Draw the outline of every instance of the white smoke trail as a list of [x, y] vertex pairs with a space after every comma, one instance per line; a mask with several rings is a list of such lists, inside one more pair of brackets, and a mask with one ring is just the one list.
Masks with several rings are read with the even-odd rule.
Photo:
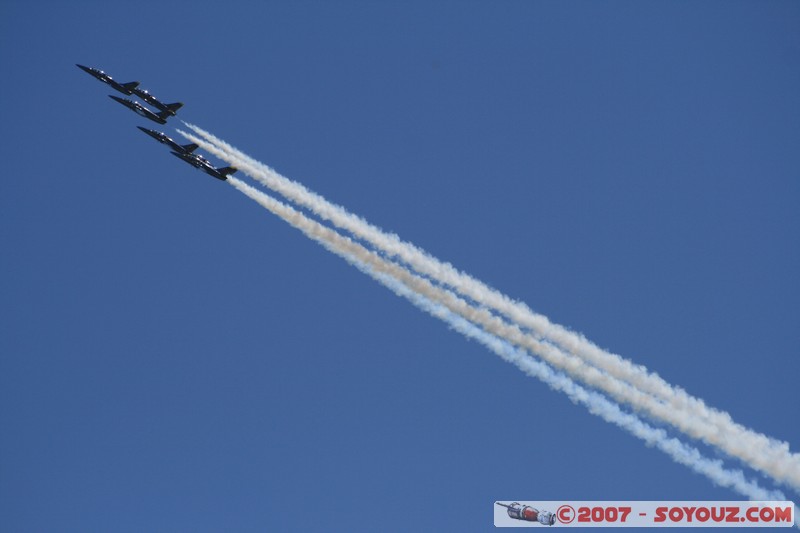
[[[391, 256], [398, 257], [422, 273], [458, 290], [478, 302], [496, 309], [546, 338], [573, 352], [617, 378], [627, 380], [637, 390], [625, 389], [619, 381], [589, 370], [549, 349], [548, 361], [571, 372], [583, 372], [578, 377], [593, 386], [600, 388], [615, 397], [668, 422], [687, 434], [716, 446], [779, 481], [788, 483], [796, 488], [800, 487], [800, 456], [790, 453], [788, 444], [771, 439], [735, 423], [728, 414], [707, 407], [703, 402], [670, 385], [641, 367], [601, 350], [582, 337], [561, 327], [550, 324], [545, 317], [535, 314], [523, 304], [514, 301], [423, 252], [394, 235], [385, 233], [352, 214], [248, 157], [210, 134], [193, 126], [188, 126], [220, 147], [189, 134], [181, 133], [207, 150], [243, 170], [271, 188], [326, 219], [371, 243]], [[535, 339], [527, 338], [520, 332], [512, 331], [513, 342], [530, 349]], [[646, 392], [668, 401], [667, 405], [648, 397]], [[537, 342], [537, 353], [548, 358], [538, 350], [547, 346]]]
[[[770, 491], [747, 479], [742, 471], [725, 469], [721, 461], [706, 458], [697, 450], [668, 435], [664, 430], [653, 428], [633, 415], [623, 412], [618, 406], [597, 393], [584, 389], [563, 374], [554, 371], [545, 364], [537, 361], [505, 341], [486, 332], [449, 310], [447, 306], [433, 300], [411, 288], [406, 282], [415, 278], [400, 267], [385, 260], [360, 245], [328, 228], [288, 206], [234, 178], [229, 178], [228, 182], [249, 197], [333, 253], [343, 258], [400, 296], [409, 300], [417, 307], [449, 324], [452, 328], [468, 338], [476, 340], [507, 361], [515, 365], [527, 374], [539, 379], [555, 390], [565, 393], [573, 402], [584, 405], [593, 414], [620, 427], [649, 445], [654, 445], [674, 460], [705, 476], [715, 484], [734, 490], [752, 500], [787, 500], [780, 491]], [[394, 277], [398, 270], [409, 274], [404, 281]]]
[[505, 341], [486, 332], [464, 319], [418, 294], [390, 276], [374, 272], [367, 266], [351, 258], [352, 263], [400, 296], [409, 300], [420, 309], [450, 325], [457, 332], [480, 343], [508, 362], [514, 364], [528, 375], [538, 378], [554, 390], [564, 393], [575, 403], [584, 405], [593, 414], [627, 431], [647, 444], [655, 446], [675, 461], [709, 478], [714, 484], [734, 490], [752, 500], [787, 500], [781, 491], [773, 491], [760, 487], [757, 482], [747, 480], [742, 470], [726, 470], [721, 460], [713, 460], [706, 458], [696, 449], [675, 438], [669, 437], [664, 430], [652, 427], [634, 415], [624, 412], [615, 404], [599, 394], [581, 387], [565, 375], [534, 359]]
[[[309, 209], [322, 219], [330, 221], [335, 225], [350, 232], [380, 249], [390, 257], [398, 258], [419, 272], [455, 289], [460, 293], [508, 317], [513, 321], [562, 346], [572, 352], [588, 352], [581, 355], [599, 368], [618, 378], [631, 382], [643, 391], [671, 401], [681, 401], [679, 388], [676, 396], [675, 389], [656, 375], [648, 373], [646, 369], [620, 357], [603, 351], [581, 336], [549, 321], [545, 316], [535, 313], [523, 303], [512, 300], [505, 295], [434, 257], [410, 243], [402, 241], [397, 235], [385, 232], [342, 207], [307, 189], [302, 185], [279, 174], [265, 164], [251, 158], [231, 145], [196, 126], [183, 123], [207, 141], [203, 141], [178, 129], [180, 133], [222, 159], [233, 161], [256, 180], [294, 202]], [[693, 403], [684, 398], [684, 403]]]

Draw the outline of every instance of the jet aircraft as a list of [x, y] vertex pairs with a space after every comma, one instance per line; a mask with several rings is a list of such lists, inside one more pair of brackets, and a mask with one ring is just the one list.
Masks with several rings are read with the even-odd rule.
[[175, 151], [171, 151], [172, 154], [193, 166], [220, 180], [225, 181], [229, 175], [236, 173], [237, 169], [233, 167], [224, 167], [216, 168], [206, 159], [198, 154], [188, 153], [183, 153]]
[[164, 133], [138, 126], [137, 128], [163, 144], [167, 144], [173, 151], [185, 154], [189, 154], [193, 152], [198, 148], [197, 144], [191, 144], [181, 145], [177, 143], [172, 139], [166, 135]]
[[101, 70], [77, 64], [75, 65], [99, 80], [109, 85], [116, 90], [124, 94], [129, 95], [133, 94], [134, 90], [140, 85], [140, 82], [136, 81], [121, 84], [117, 82], [110, 76]]
[[133, 93], [143, 99], [147, 103], [157, 108], [161, 111], [167, 113], [171, 116], [175, 116], [177, 110], [181, 108], [184, 104], [180, 102], [176, 102], [171, 104], [164, 104], [147, 91], [139, 88], [134, 88]]
[[142, 116], [160, 124], [166, 124], [166, 120], [170, 114], [165, 111], [163, 111], [157, 114], [148, 109], [138, 102], [127, 99], [117, 97], [113, 95], [109, 95], [109, 97], [132, 110], [136, 113]]

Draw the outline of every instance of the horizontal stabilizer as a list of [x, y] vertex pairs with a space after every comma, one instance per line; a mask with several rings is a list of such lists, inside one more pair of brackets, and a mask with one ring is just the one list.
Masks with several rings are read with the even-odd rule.
[[168, 104], [166, 105], [166, 109], [174, 114], [174, 113], [184, 105], [182, 102], [175, 102], [177, 103]]

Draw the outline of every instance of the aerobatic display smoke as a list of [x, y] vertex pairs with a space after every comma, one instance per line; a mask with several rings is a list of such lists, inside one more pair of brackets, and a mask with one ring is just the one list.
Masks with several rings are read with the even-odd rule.
[[743, 461], [749, 466], [797, 489], [800, 485], [800, 456], [790, 453], [788, 444], [771, 439], [735, 423], [728, 414], [711, 408], [679, 388], [670, 385], [644, 368], [600, 349], [579, 335], [552, 324], [546, 318], [447, 264], [443, 263], [394, 235], [385, 232], [274, 171], [199, 128], [186, 125], [203, 138], [179, 132], [205, 149], [240, 169], [273, 190], [374, 247], [445, 287], [449, 287], [479, 304], [497, 311], [515, 324], [511, 324], [490, 312], [437, 287], [432, 288], [441, 292], [441, 304], [489, 332], [533, 353], [585, 383], [606, 393], [618, 401], [626, 403], [654, 418], [671, 424], [689, 436], [700, 439]]
[[[703, 402], [668, 384], [645, 369], [599, 349], [578, 335], [544, 320], [545, 327], [535, 328], [531, 320], [514, 321], [514, 312], [481, 301], [484, 289], [491, 295], [497, 292], [398, 238], [383, 231], [257, 162], [203, 130], [190, 126], [205, 139], [181, 132], [184, 136], [301, 206], [377, 249], [369, 250], [365, 246], [237, 179], [228, 177], [229, 183], [273, 213], [425, 311], [447, 322], [453, 329], [481, 343], [527, 373], [545, 381], [552, 388], [564, 392], [576, 403], [584, 404], [590, 411], [668, 454], [672, 459], [711, 479], [714, 483], [733, 489], [753, 500], [785, 499], [781, 492], [768, 490], [745, 478], [743, 472], [725, 469], [721, 461], [707, 459], [697, 450], [649, 425], [596, 392], [586, 390], [571, 379], [576, 378], [657, 420], [668, 422], [688, 435], [705, 441], [795, 489], [800, 485], [793, 478], [800, 459], [789, 451], [788, 445], [756, 433], [733, 422], [728, 414], [707, 407]], [[527, 312], [532, 317], [540, 317], [526, 307], [501, 294], [499, 299]], [[569, 377], [532, 358], [529, 354], [538, 356], [567, 373]], [[467, 281], [460, 284], [449, 276], [453, 272]], [[473, 301], [469, 301], [454, 294], [453, 289]], [[637, 388], [643, 375], [646, 386]], [[505, 319], [492, 313], [487, 307], [499, 312]], [[595, 354], [587, 357], [585, 347]]]
[[515, 365], [528, 375], [538, 378], [551, 388], [564, 393], [575, 403], [583, 405], [593, 414], [619, 427], [648, 444], [656, 447], [675, 461], [710, 479], [714, 484], [734, 490], [752, 500], [786, 500], [785, 495], [779, 491], [771, 491], [746, 478], [742, 471], [726, 469], [721, 461], [706, 458], [696, 449], [668, 436], [665, 430], [654, 428], [632, 414], [623, 412], [620, 407], [599, 394], [585, 389], [563, 374], [555, 371], [547, 365], [532, 358], [506, 341], [486, 332], [452, 311], [450, 305], [441, 303], [446, 291], [434, 287], [426, 280], [419, 278], [402, 267], [384, 259], [360, 244], [313, 220], [302, 213], [241, 181], [231, 177], [227, 181], [246, 195], [333, 253], [341, 257], [398, 295], [409, 300], [420, 309], [445, 322], [457, 332], [482, 344], [506, 361]]

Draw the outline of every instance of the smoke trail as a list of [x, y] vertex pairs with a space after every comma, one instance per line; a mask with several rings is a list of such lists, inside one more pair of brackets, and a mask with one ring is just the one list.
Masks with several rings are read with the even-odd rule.
[[764, 489], [754, 481], [748, 481], [741, 470], [728, 470], [724, 468], [722, 461], [705, 458], [697, 449], [689, 446], [675, 438], [668, 437], [664, 430], [653, 428], [634, 415], [622, 411], [618, 406], [599, 394], [581, 387], [562, 373], [556, 372], [547, 365], [532, 358], [507, 342], [484, 331], [473, 324], [418, 294], [390, 276], [374, 272], [367, 266], [351, 258], [352, 263], [400, 296], [406, 298], [423, 311], [447, 323], [457, 332], [480, 343], [508, 362], [514, 364], [524, 372], [543, 381], [552, 389], [564, 393], [575, 403], [584, 405], [593, 414], [624, 429], [647, 444], [656, 446], [675, 461], [709, 478], [714, 484], [734, 490], [752, 500], [776, 500], [783, 501], [787, 498], [782, 492]]
[[385, 232], [343, 208], [310, 191], [300, 184], [282, 176], [269, 167], [251, 158], [227, 143], [196, 126], [183, 123], [209, 142], [204, 143], [196, 137], [178, 130], [182, 135], [201, 144], [203, 148], [226, 160], [235, 160], [250, 175], [263, 184], [294, 202], [313, 211], [316, 215], [353, 234], [382, 250], [390, 257], [398, 258], [419, 272], [455, 289], [462, 294], [506, 316], [515, 322], [561, 345], [572, 352], [588, 350], [584, 357], [596, 366], [619, 378], [632, 382], [641, 390], [669, 400], [678, 401], [673, 387], [641, 366], [635, 365], [619, 356], [603, 351], [579, 335], [552, 323], [544, 316], [533, 312], [523, 303], [515, 301], [446, 263], [439, 260], [410, 243], [403, 242], [397, 235]]
[[[800, 488], [800, 456], [791, 454], [787, 443], [776, 441], [733, 422], [729, 414], [706, 407], [703, 402], [670, 385], [641, 367], [601, 350], [582, 337], [561, 327], [550, 324], [547, 319], [464, 274], [457, 272], [451, 265], [442, 263], [393, 235], [388, 235], [356, 216], [308, 191], [302, 186], [283, 177], [200, 129], [188, 126], [224, 148], [219, 148], [189, 134], [181, 133], [204, 148], [235, 165], [274, 189], [337, 225], [372, 243], [392, 256], [399, 257], [419, 271], [458, 290], [476, 301], [500, 310], [506, 315], [591, 362], [612, 375], [628, 380], [637, 390], [624, 389], [619, 382], [591, 372], [551, 350], [546, 351], [557, 360], [547, 359], [552, 363], [571, 372], [580, 371], [585, 382], [603, 389], [620, 401], [624, 401], [672, 424], [692, 437], [698, 438], [718, 447], [778, 480]], [[533, 340], [514, 330], [512, 341], [529, 349]], [[668, 400], [667, 406], [646, 396], [647, 392]], [[533, 349], [547, 358], [540, 350], [547, 345], [537, 343]]]
[[445, 306], [428, 298], [394, 276], [395, 268], [405, 272], [402, 268], [388, 262], [362, 246], [326, 227], [288, 206], [234, 178], [229, 178], [228, 182], [249, 197], [332, 252], [341, 257], [400, 296], [405, 298], [424, 311], [444, 321], [461, 334], [479, 342], [508, 362], [512, 363], [529, 375], [539, 379], [555, 390], [565, 393], [574, 402], [586, 406], [590, 412], [622, 428], [649, 445], [654, 445], [674, 460], [709, 478], [713, 483], [736, 491], [752, 500], [786, 500], [785, 496], [779, 491], [770, 491], [759, 486], [756, 482], [747, 480], [742, 471], [725, 469], [721, 461], [707, 459], [696, 449], [686, 445], [677, 439], [668, 437], [664, 430], [653, 428], [631, 414], [625, 413], [616, 405], [597, 393], [584, 389], [563, 374], [554, 371], [545, 364], [528, 357], [525, 353], [506, 342], [484, 331], [451, 311]]

